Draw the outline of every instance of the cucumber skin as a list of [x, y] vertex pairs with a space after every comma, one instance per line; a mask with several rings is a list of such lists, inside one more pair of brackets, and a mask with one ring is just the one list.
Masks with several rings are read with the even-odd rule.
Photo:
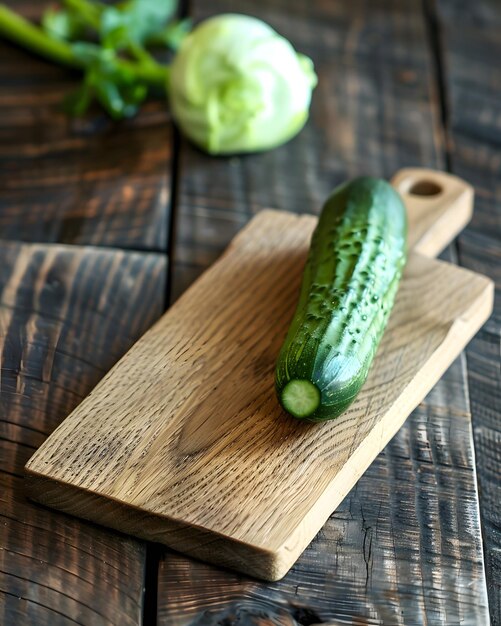
[[316, 228], [312, 237], [310, 250], [305, 267], [298, 304], [277, 361], [275, 383], [278, 398], [280, 402], [282, 389], [291, 379], [306, 379], [315, 384], [320, 392], [320, 404], [314, 412], [305, 419], [309, 421], [322, 421], [336, 418], [352, 403], [366, 379], [389, 318], [407, 256], [407, 217], [405, 207], [398, 193], [384, 180], [362, 176], [335, 189], [324, 205]]

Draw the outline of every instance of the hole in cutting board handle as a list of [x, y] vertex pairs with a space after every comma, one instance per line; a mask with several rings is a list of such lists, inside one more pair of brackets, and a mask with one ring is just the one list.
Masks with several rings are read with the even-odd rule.
[[411, 184], [408, 190], [408, 193], [415, 196], [428, 197], [436, 196], [440, 194], [443, 190], [442, 186], [430, 180], [423, 179], [418, 181]]

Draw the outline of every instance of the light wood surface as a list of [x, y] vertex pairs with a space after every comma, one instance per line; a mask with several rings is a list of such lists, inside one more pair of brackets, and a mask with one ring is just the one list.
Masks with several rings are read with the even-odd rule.
[[323, 424], [306, 424], [292, 420], [281, 411], [274, 396], [273, 371], [277, 354], [293, 312], [315, 217], [264, 210], [241, 232], [224, 255], [133, 348], [39, 450], [26, 466], [32, 496], [43, 503], [167, 545], [201, 558], [271, 580], [282, 577], [356, 481], [489, 315], [492, 303], [492, 285], [487, 279], [468, 271], [412, 253], [391, 319], [366, 385], [352, 407], [337, 420]]
[[457, 177], [446, 173], [424, 168], [406, 168], [399, 171], [392, 179], [392, 185], [397, 189], [404, 199], [408, 214], [408, 246], [416, 252], [429, 257], [436, 257], [445, 247], [468, 223], [472, 217], [473, 207], [473, 188], [463, 180]]
[[338, 626], [431, 626], [488, 625], [483, 574], [482, 545], [476, 509], [475, 475], [468, 401], [462, 383], [466, 362], [463, 354], [446, 372], [440, 382], [412, 414], [336, 509], [285, 577], [277, 582], [267, 583], [196, 560], [165, 548], [159, 575], [159, 624], [163, 626], [220, 626], [224, 624], [299, 626], [303, 624]]

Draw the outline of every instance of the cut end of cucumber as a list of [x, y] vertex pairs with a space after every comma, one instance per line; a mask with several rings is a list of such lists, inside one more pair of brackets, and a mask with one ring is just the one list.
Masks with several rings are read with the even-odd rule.
[[308, 380], [301, 380], [293, 379], [287, 383], [281, 393], [281, 403], [285, 410], [296, 418], [306, 418], [314, 413], [320, 403], [320, 392], [316, 385]]

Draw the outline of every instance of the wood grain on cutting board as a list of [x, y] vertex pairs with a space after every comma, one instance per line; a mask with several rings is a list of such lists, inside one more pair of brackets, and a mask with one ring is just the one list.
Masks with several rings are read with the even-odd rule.
[[[198, 557], [268, 579], [282, 577], [363, 472], [486, 319], [492, 307], [492, 283], [480, 275], [416, 254], [411, 254], [389, 324], [368, 379], [355, 403], [337, 420], [321, 424], [307, 424], [293, 420], [280, 409], [274, 395], [273, 376], [276, 357], [293, 313], [315, 218], [274, 211], [263, 211], [237, 236], [223, 257], [201, 277], [134, 347], [40, 449], [27, 465], [32, 497], [57, 508], [167, 545]], [[449, 240], [442, 232], [443, 246]]]

